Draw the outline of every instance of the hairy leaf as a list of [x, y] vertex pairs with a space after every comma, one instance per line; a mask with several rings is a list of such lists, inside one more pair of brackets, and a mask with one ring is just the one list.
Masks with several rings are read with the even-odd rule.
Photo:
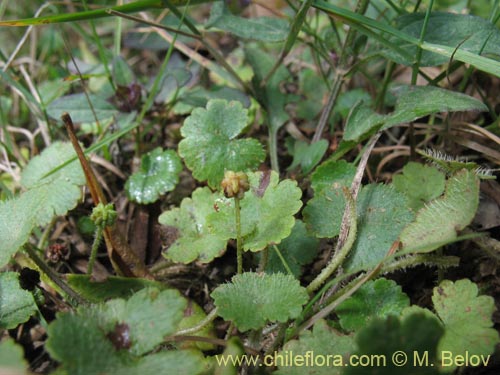
[[200, 181], [207, 181], [212, 188], [218, 188], [223, 178], [225, 170], [242, 171], [249, 169], [256, 169], [264, 159], [265, 155], [263, 148], [257, 140], [249, 138], [243, 139], [236, 139], [247, 125], [247, 110], [243, 108], [240, 102], [233, 101], [229, 103], [225, 100], [215, 99], [208, 102], [206, 109], [200, 108], [195, 109], [185, 121], [180, 133], [185, 137], [179, 144], [179, 153], [184, 159], [186, 164], [193, 172], [193, 176]]
[[358, 197], [357, 206], [358, 214], [357, 237], [345, 266], [346, 270], [352, 271], [359, 270], [367, 270], [376, 266], [385, 256], [399, 236], [404, 227], [414, 219], [414, 214], [408, 207], [407, 198], [402, 194], [396, 191], [392, 185], [372, 184], [363, 187]]
[[27, 241], [35, 224], [35, 219], [32, 215], [37, 203], [36, 198], [32, 195], [23, 194], [19, 197], [15, 198], [0, 203], [0, 239], [0, 267], [6, 265], [9, 261], [12, 255], [16, 253], [19, 248]]
[[[49, 326], [46, 347], [52, 357], [62, 363], [63, 368], [72, 374], [116, 373], [138, 374], [146, 368], [159, 369], [160, 363], [169, 364], [163, 353], [141, 358], [139, 356], [149, 352], [162, 342], [165, 336], [173, 333], [177, 330], [187, 303], [178, 291], [149, 288], [139, 291], [127, 300], [119, 299], [110, 300], [104, 304], [81, 307], [74, 313], [59, 313], [56, 319]], [[195, 372], [199, 372], [200, 360], [195, 359]], [[183, 357], [185, 352], [177, 351], [178, 357]], [[175, 354], [169, 354], [170, 360], [175, 361]], [[200, 356], [193, 353], [194, 357]]]
[[233, 321], [240, 331], [262, 328], [268, 322], [284, 322], [291, 318], [295, 318], [300, 314], [301, 306], [307, 302], [308, 296], [306, 291], [293, 276], [280, 274], [260, 274], [248, 272], [232, 277], [231, 283], [221, 285], [214, 290], [211, 295], [218, 310], [219, 315], [228, 320]]
[[79, 163], [75, 161], [61, 169], [54, 172], [59, 166], [76, 156], [75, 151], [70, 143], [55, 142], [44, 150], [40, 155], [33, 158], [22, 172], [21, 181], [22, 185], [29, 190], [23, 194], [32, 195], [37, 202], [31, 214], [35, 219], [37, 225], [45, 225], [56, 215], [64, 215], [69, 210], [74, 208], [81, 196], [81, 190], [79, 186], [85, 184], [85, 180], [83, 172]]
[[[305, 331], [300, 335], [298, 340], [291, 340], [285, 344], [282, 351], [277, 353], [275, 365], [280, 369], [275, 373], [281, 375], [331, 375], [341, 375], [345, 364], [349, 363], [348, 359], [350, 354], [354, 351], [354, 341], [352, 336], [342, 335], [329, 327], [325, 320], [319, 320], [314, 325], [312, 331]], [[301, 364], [297, 362], [290, 363], [286, 362], [288, 353], [292, 353], [295, 358], [304, 358], [304, 362]], [[327, 358], [330, 363], [321, 365], [318, 361], [316, 364], [312, 356], [321, 361]]]
[[33, 158], [22, 172], [21, 183], [28, 190], [19, 196], [4, 202], [0, 202], [0, 258], [0, 266], [5, 265], [13, 254], [27, 241], [34, 226], [39, 225], [44, 225], [50, 222], [55, 215], [64, 215], [69, 210], [75, 207], [81, 195], [80, 186], [86, 182], [80, 166], [76, 161], [58, 170], [56, 169], [75, 155], [72, 146], [68, 143], [54, 142], [51, 146], [47, 147], [40, 155]]
[[398, 97], [395, 109], [395, 111], [388, 115], [382, 129], [386, 129], [399, 124], [413, 121], [419, 118], [435, 113], [444, 112], [467, 111], [473, 110], [476, 111], [487, 111], [487, 107], [479, 100], [464, 94], [431, 86], [411, 86], [401, 85], [394, 88], [394, 94]]
[[[186, 308], [186, 300], [175, 290], [165, 290], [161, 291], [155, 288], [147, 288], [139, 291], [133, 295], [128, 300], [120, 299], [114, 299], [107, 302], [99, 308], [94, 311], [90, 310], [88, 316], [93, 313], [97, 315], [101, 323], [101, 327], [109, 332], [115, 328], [117, 324], [124, 324], [128, 325], [131, 343], [130, 352], [136, 355], [141, 355], [149, 351], [162, 342], [164, 337], [175, 332], [183, 316], [184, 309]], [[87, 315], [84, 310], [81, 311], [82, 316]]]
[[25, 322], [38, 310], [32, 294], [28, 291], [21, 288], [19, 282], [19, 274], [15, 272], [2, 272], [0, 275], [0, 329], [11, 329], [15, 328], [20, 324]]
[[355, 331], [365, 326], [371, 320], [376, 317], [380, 318], [384, 318], [390, 315], [399, 316], [404, 308], [409, 306], [409, 299], [407, 295], [403, 293], [400, 286], [393, 281], [383, 278], [374, 281], [370, 281], [365, 284], [348, 299], [339, 305], [335, 312], [339, 317], [341, 326], [346, 330], [351, 331]]
[[403, 244], [403, 252], [407, 253], [412, 252], [429, 252], [447, 243], [454, 241], [457, 237], [457, 231], [464, 229], [473, 219], [478, 206], [479, 196], [479, 180], [473, 171], [463, 170], [453, 176], [447, 181], [445, 195], [432, 201], [418, 212], [415, 221], [411, 223], [402, 231], [400, 239]]

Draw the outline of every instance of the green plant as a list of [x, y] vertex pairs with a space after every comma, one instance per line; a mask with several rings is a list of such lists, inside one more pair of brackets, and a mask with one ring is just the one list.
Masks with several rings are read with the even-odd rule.
[[[165, 372], [195, 374], [276, 373], [280, 374], [437, 373], [461, 372], [463, 366], [491, 366], [500, 339], [494, 313], [498, 276], [490, 265], [498, 261], [498, 241], [492, 229], [500, 225], [485, 197], [498, 187], [491, 164], [500, 164], [497, 101], [493, 88], [500, 74], [498, 58], [498, 2], [482, 2], [490, 11], [490, 19], [459, 1], [332, 1], [310, 0], [278, 2], [269, 14], [237, 1], [142, 0], [112, 5], [85, 4], [74, 13], [67, 4], [42, 6], [37, 19], [4, 1], [0, 5], [7, 42], [1, 52], [0, 115], [0, 325], [0, 371], [32, 371], [59, 374], [137, 373], [146, 374]], [[52, 43], [23, 48], [28, 41], [14, 26], [28, 26], [26, 36], [41, 32]], [[22, 332], [42, 331], [35, 346]], [[45, 352], [32, 355], [31, 346], [43, 347]], [[21, 56], [29, 56], [32, 65], [26, 67]], [[402, 363], [396, 355], [413, 359]]]

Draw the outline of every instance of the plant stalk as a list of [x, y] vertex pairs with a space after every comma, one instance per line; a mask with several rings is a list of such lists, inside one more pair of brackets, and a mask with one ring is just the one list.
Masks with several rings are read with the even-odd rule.
[[235, 221], [237, 236], [236, 240], [237, 242], [237, 274], [241, 274], [243, 271], [243, 251], [242, 247], [241, 224], [241, 217], [240, 204], [240, 200], [241, 199], [236, 196], [235, 197]]

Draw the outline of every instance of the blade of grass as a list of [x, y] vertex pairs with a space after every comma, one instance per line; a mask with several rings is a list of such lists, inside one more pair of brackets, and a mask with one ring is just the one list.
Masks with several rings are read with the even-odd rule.
[[[330, 117], [332, 110], [340, 92], [341, 88], [348, 73], [348, 61], [351, 54], [352, 46], [355, 41], [355, 36], [356, 32], [351, 28], [348, 32], [340, 54], [338, 67], [335, 71], [334, 83], [331, 88], [327, 104], [324, 108], [322, 112], [312, 140], [312, 142], [316, 142], [320, 140]], [[359, 0], [356, 5], [356, 14], [363, 14], [366, 10], [369, 4], [369, 0]]]
[[273, 66], [261, 83], [261, 86], [265, 86], [270, 78], [281, 64], [290, 51], [294, 44], [305, 20], [308, 11], [311, 6], [313, 0], [304, 0], [302, 4], [295, 16], [286, 40], [278, 59]]
[[[500, 78], [500, 62], [467, 51], [462, 49], [457, 49], [454, 47], [426, 42], [421, 43], [418, 39], [386, 24], [377, 21], [370, 18], [326, 2], [322, 0], [314, 0], [312, 6], [340, 19], [357, 28], [363, 32], [361, 28], [369, 28], [383, 32], [393, 36], [401, 40], [418, 46], [426, 51], [433, 52], [449, 58], [454, 57], [454, 59], [474, 66], [478, 69], [496, 76]], [[387, 41], [385, 45], [390, 44], [393, 49], [399, 52], [396, 45]]]
[[[100, 60], [102, 63], [110, 84], [114, 91], [116, 91], [116, 87], [113, 81], [111, 73], [109, 69], [109, 65], [105, 50], [102, 44], [101, 39], [98, 34], [95, 26], [94, 19], [89, 19], [89, 23], [91, 28], [94, 43], [96, 43]], [[86, 12], [88, 10], [87, 1], [83, 0], [83, 4]]]
[[122, 5], [92, 10], [73, 13], [34, 18], [30, 18], [17, 20], [10, 20], [0, 21], [0, 26], [22, 27], [24, 26], [49, 24], [67, 22], [72, 22], [84, 20], [101, 18], [110, 16], [107, 11], [110, 9], [125, 13], [131, 13], [155, 9], [160, 9], [165, 8], [167, 3], [176, 6], [184, 6], [189, 3], [193, 5], [212, 1], [214, 0], [142, 0]]

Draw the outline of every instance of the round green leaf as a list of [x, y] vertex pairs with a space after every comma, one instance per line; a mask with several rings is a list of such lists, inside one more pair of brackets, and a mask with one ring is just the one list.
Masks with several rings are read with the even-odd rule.
[[348, 331], [354, 331], [365, 326], [367, 322], [376, 317], [384, 318], [389, 315], [394, 315], [399, 316], [404, 308], [409, 306], [409, 299], [407, 295], [403, 293], [400, 286], [393, 281], [383, 278], [381, 278], [374, 281], [370, 281], [365, 284], [348, 299], [339, 305], [335, 312], [339, 317], [341, 326]]
[[15, 375], [19, 375], [27, 373], [28, 364], [24, 358], [23, 347], [15, 342], [13, 338], [8, 338], [0, 341], [0, 371], [6, 374]]
[[[495, 310], [495, 303], [493, 298], [489, 296], [478, 296], [478, 286], [466, 278], [455, 282], [444, 280], [438, 287], [434, 288], [432, 299], [436, 311], [444, 325], [446, 331], [439, 344], [440, 353], [447, 352], [454, 356], [463, 355], [474, 355], [486, 357], [494, 352], [495, 347], [500, 341], [498, 331], [493, 328], [492, 315]], [[448, 365], [445, 370], [453, 370]]]
[[208, 263], [216, 257], [222, 255], [225, 251], [227, 242], [227, 238], [223, 237], [219, 234], [210, 232], [207, 227], [206, 219], [209, 214], [216, 211], [214, 207], [222, 196], [217, 193], [212, 193], [209, 188], [197, 188], [193, 193], [191, 198], [185, 198], [181, 203], [180, 208], [175, 208], [162, 214], [159, 218], [159, 222], [163, 225], [172, 227], [177, 234], [175, 242], [168, 248], [165, 254], [166, 257], [176, 262], [189, 263], [197, 260], [204, 263]]
[[[319, 240], [307, 232], [305, 225], [302, 221], [298, 220], [297, 219], [290, 235], [281, 242], [278, 247], [284, 260], [294, 276], [298, 278], [301, 274], [301, 266], [305, 265], [313, 261], [317, 254], [318, 250]], [[283, 273], [287, 273], [287, 270], [277, 253], [274, 249], [269, 249], [269, 256], [265, 271], [268, 273], [275, 273], [279, 272]]]
[[358, 349], [355, 353], [357, 359], [363, 357], [374, 359], [364, 366], [351, 366], [345, 367], [344, 374], [349, 375], [377, 374], [384, 375], [393, 375], [416, 374], [426, 375], [439, 374], [437, 363], [438, 354], [437, 349], [438, 342], [443, 333], [443, 329], [438, 321], [434, 317], [430, 317], [423, 313], [412, 313], [401, 319], [394, 316], [389, 316], [384, 320], [377, 318], [373, 320], [357, 334], [356, 339]]
[[131, 200], [141, 204], [147, 204], [155, 202], [161, 195], [174, 189], [179, 180], [179, 174], [182, 169], [182, 165], [180, 159], [174, 151], [170, 150], [163, 151], [161, 148], [157, 148], [152, 151], [142, 156], [140, 169], [127, 180], [125, 187], [128, 195]]
[[[260, 251], [272, 243], [277, 244], [283, 239], [289, 236], [295, 221], [294, 216], [302, 205], [301, 199], [302, 192], [295, 181], [286, 179], [280, 182], [278, 174], [274, 172], [261, 172], [249, 173], [248, 178], [250, 186], [250, 190], [246, 192], [240, 203], [241, 229], [244, 250]], [[223, 238], [236, 238], [236, 232], [233, 199], [220, 199], [217, 210], [213, 210], [206, 220], [212, 232]]]
[[236, 172], [251, 169], [256, 169], [265, 158], [265, 154], [261, 144], [256, 139], [236, 139], [247, 125], [247, 111], [240, 102], [234, 101], [229, 102], [219, 99], [208, 101], [206, 109], [200, 108], [195, 109], [185, 121], [180, 133], [185, 137], [179, 144], [179, 153], [184, 159], [186, 164], [192, 171], [195, 178], [201, 181], [207, 180], [210, 187], [218, 188], [223, 178], [225, 170], [231, 170]]
[[15, 272], [4, 272], [0, 274], [0, 329], [12, 329], [25, 322], [38, 310], [34, 300], [33, 295], [29, 292], [21, 288], [19, 282], [19, 275]]
[[396, 189], [406, 195], [409, 199], [410, 206], [415, 211], [417, 211], [424, 206], [424, 204], [433, 199], [438, 197], [443, 193], [445, 185], [445, 178], [444, 174], [432, 166], [428, 166], [413, 162], [409, 162], [403, 169], [403, 175], [395, 175], [393, 178], [393, 183]]
[[240, 331], [262, 328], [267, 322], [285, 322], [289, 319], [297, 318], [301, 311], [301, 306], [307, 302], [308, 298], [307, 292], [293, 276], [281, 274], [262, 274], [247, 272], [233, 277], [231, 283], [221, 285], [214, 290], [211, 295], [218, 309], [218, 314], [225, 319], [233, 321]]
[[[276, 366], [280, 369], [275, 374], [282, 375], [341, 375], [345, 364], [348, 363], [348, 357], [354, 350], [354, 341], [352, 336], [342, 335], [329, 327], [325, 320], [319, 320], [314, 325], [312, 331], [306, 331], [301, 334], [298, 340], [293, 340], [286, 343], [282, 352], [278, 353]], [[303, 357], [308, 358], [311, 354], [320, 360], [325, 358], [329, 358], [329, 365], [305, 366], [297, 365], [294, 363], [290, 366], [285, 366], [284, 360], [279, 363], [279, 355], [287, 358], [287, 353], [292, 353], [295, 358]]]
[[184, 364], [188, 370], [175, 373], [200, 373], [202, 364], [199, 352], [177, 351], [141, 356], [149, 352], [164, 341], [164, 337], [173, 333], [177, 330], [187, 304], [185, 299], [175, 290], [160, 291], [154, 288], [148, 288], [140, 291], [127, 300], [115, 299], [103, 304], [81, 307], [76, 312], [59, 313], [56, 318], [49, 326], [46, 347], [51, 357], [60, 362], [63, 368], [70, 374], [138, 374], [157, 373], [162, 368], [179, 367], [181, 359], [188, 361], [193, 358], [193, 364]]

